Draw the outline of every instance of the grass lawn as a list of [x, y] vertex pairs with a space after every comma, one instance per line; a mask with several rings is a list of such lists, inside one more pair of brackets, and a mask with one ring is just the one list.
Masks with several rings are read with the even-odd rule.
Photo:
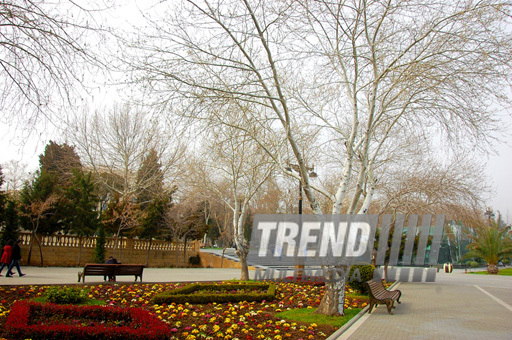
[[[77, 304], [75, 305], [83, 306], [102, 305], [106, 305], [106, 302], [102, 300], [92, 299], [90, 299], [81, 304]], [[46, 297], [42, 296], [41, 296], [30, 299], [35, 302], [44, 303], [48, 302], [47, 301]]]
[[289, 310], [275, 314], [275, 315], [284, 319], [293, 321], [309, 323], [314, 323], [318, 325], [328, 325], [333, 326], [338, 328], [342, 326], [361, 311], [361, 308], [345, 309], [345, 316], [329, 316], [325, 315], [313, 314], [316, 308], [304, 308], [298, 309]]
[[[499, 269], [498, 275], [511, 276], [512, 276], [512, 268], [508, 268], [504, 269]], [[470, 274], [488, 275], [489, 275], [487, 271], [480, 271], [476, 272], [471, 272]]]

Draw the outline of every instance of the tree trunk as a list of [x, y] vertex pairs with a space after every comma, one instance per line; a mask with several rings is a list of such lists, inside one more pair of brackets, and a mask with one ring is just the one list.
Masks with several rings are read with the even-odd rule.
[[39, 239], [36, 234], [35, 236], [38, 243], [38, 246], [40, 254], [40, 266], [43, 267], [44, 267], [43, 259], [43, 255], [42, 250], [41, 243]]
[[241, 266], [241, 280], [243, 281], [247, 281], [249, 280], [249, 276], [247, 260], [248, 250], [246, 247], [242, 247], [237, 250], [237, 255], [239, 258]]
[[487, 270], [488, 272], [488, 274], [498, 274], [498, 268], [497, 264], [488, 264]]
[[31, 258], [33, 246], [33, 242], [35, 237], [35, 233], [33, 231], [30, 238], [29, 251], [27, 257], [27, 265], [30, 265], [31, 263]]
[[[348, 268], [345, 266], [331, 266], [326, 268], [331, 271], [328, 271], [326, 277], [325, 292], [319, 306], [314, 313], [316, 314], [333, 315], [344, 316], [345, 288], [345, 272]], [[338, 276], [335, 270], [341, 270], [341, 274]]]

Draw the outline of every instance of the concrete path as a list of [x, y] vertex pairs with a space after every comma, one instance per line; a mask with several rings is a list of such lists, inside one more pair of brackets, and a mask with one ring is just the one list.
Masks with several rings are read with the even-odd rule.
[[393, 315], [389, 315], [385, 306], [381, 305], [369, 315], [365, 314], [342, 334], [335, 334], [328, 339], [349, 339], [437, 339], [512, 339], [512, 276], [493, 276], [464, 274], [461, 270], [450, 274], [440, 273], [436, 278], [436, 282], [430, 283], [401, 283], [395, 288], [402, 291], [402, 304], [397, 305]]
[[[143, 272], [142, 283], [180, 282], [215, 281], [239, 279], [241, 273], [240, 269], [194, 268], [145, 268]], [[83, 267], [38, 267], [22, 266], [22, 272], [27, 276], [19, 277], [16, 271], [13, 277], [0, 276], [0, 285], [35, 285], [68, 284], [78, 284], [78, 272], [83, 270]], [[85, 283], [90, 284], [104, 283], [102, 276], [86, 276]], [[134, 276], [117, 276], [117, 283], [130, 283], [134, 281]], [[3, 275], [7, 272], [4, 268]]]

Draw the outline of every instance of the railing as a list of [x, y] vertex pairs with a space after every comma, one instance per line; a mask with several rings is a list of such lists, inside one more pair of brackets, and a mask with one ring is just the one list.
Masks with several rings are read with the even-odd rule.
[[[183, 242], [173, 242], [158, 240], [147, 240], [127, 238], [123, 237], [116, 240], [116, 238], [108, 237], [105, 244], [105, 249], [125, 249], [146, 250], [150, 247], [151, 250], [173, 251], [184, 251], [185, 246]], [[95, 248], [98, 237], [82, 237], [70, 235], [60, 235], [38, 235], [39, 241], [42, 247], [57, 247], [80, 248], [80, 242], [82, 248]], [[31, 233], [21, 232], [18, 237], [22, 240], [22, 245], [30, 245]], [[186, 245], [187, 251], [199, 251], [199, 241], [189, 241]]]

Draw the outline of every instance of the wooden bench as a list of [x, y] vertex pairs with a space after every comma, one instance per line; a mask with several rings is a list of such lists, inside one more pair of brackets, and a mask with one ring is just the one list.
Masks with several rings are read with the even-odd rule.
[[78, 273], [78, 283], [82, 280], [85, 284], [85, 276], [105, 276], [112, 277], [114, 282], [116, 280], [116, 276], [120, 276], [135, 275], [135, 281], [137, 281], [137, 277], [139, 277], [142, 283], [142, 276], [144, 265], [136, 264], [85, 264], [83, 271]]
[[401, 303], [399, 300], [402, 294], [400, 290], [394, 290], [390, 291], [385, 288], [382, 281], [367, 281], [365, 284], [368, 290], [370, 298], [370, 304], [368, 312], [370, 314], [372, 310], [374, 305], [382, 304], [386, 304], [387, 308], [389, 314], [393, 314], [391, 309], [395, 308], [394, 306], [394, 301], [396, 301], [400, 304]]

